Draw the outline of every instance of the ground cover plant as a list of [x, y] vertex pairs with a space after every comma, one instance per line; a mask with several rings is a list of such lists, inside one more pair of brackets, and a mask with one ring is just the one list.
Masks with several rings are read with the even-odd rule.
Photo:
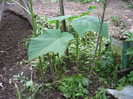
[[[15, 86], [17, 94], [17, 99], [42, 99], [46, 98], [47, 93], [49, 95], [49, 99], [52, 98], [59, 99], [57, 98], [63, 99], [67, 98], [74, 99], [107, 99], [111, 97], [106, 93], [106, 88], [117, 88], [117, 86], [120, 91], [124, 85], [128, 84], [132, 84], [133, 79], [132, 70], [128, 75], [120, 76], [120, 80], [117, 74], [120, 64], [116, 64], [113, 56], [113, 52], [111, 49], [110, 39], [108, 36], [108, 23], [104, 19], [104, 12], [106, 8], [109, 1], [107, 0], [103, 0], [103, 13], [102, 17], [97, 18], [89, 15], [95, 8], [95, 6], [91, 6], [88, 8], [88, 12], [76, 16], [70, 15], [63, 15], [52, 18], [41, 16], [36, 16], [36, 28], [35, 26], [33, 9], [31, 9], [31, 13], [33, 21], [33, 34], [28, 42], [28, 46], [25, 48], [28, 48], [28, 53], [30, 69], [30, 77], [25, 77], [23, 72], [20, 74], [13, 76], [15, 82]], [[127, 49], [127, 54], [132, 55], [132, 48]], [[132, 34], [128, 33], [124, 33], [130, 37], [128, 40], [132, 41]], [[65, 21], [65, 29], [64, 29], [62, 21], [66, 20]], [[30, 4], [31, 8], [32, 8], [32, 0], [30, 0]], [[55, 93], [54, 96], [50, 97], [51, 93]], [[95, 92], [90, 90], [95, 89]], [[69, 52], [66, 54], [66, 50]], [[69, 62], [66, 60], [69, 59]]]

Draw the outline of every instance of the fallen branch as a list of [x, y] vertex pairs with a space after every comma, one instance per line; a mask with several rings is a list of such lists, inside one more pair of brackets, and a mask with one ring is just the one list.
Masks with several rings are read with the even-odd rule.
[[122, 73], [133, 70], [133, 67], [128, 67], [130, 68], [123, 69], [116, 72], [118, 75], [118, 73]]

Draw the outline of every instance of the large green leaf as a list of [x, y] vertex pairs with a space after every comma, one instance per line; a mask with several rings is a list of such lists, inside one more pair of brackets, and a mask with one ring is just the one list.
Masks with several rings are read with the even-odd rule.
[[[83, 17], [75, 19], [71, 22], [71, 24], [76, 31], [79, 35], [80, 36], [82, 36], [82, 34], [89, 31], [93, 31], [97, 33], [99, 33], [100, 25], [99, 19], [95, 17], [89, 16], [83, 16]], [[108, 35], [108, 23], [106, 22], [105, 21], [102, 28], [102, 32], [101, 35], [107, 37]]]
[[61, 55], [63, 54], [67, 47], [69, 40], [73, 39], [73, 37], [70, 33], [66, 32], [60, 33], [62, 32], [58, 29], [50, 29], [46, 30], [43, 32], [44, 33], [35, 38], [32, 38], [29, 46], [28, 57], [29, 55], [29, 60], [33, 60], [32, 59], [47, 53], [53, 51], [53, 52], [57, 52]]

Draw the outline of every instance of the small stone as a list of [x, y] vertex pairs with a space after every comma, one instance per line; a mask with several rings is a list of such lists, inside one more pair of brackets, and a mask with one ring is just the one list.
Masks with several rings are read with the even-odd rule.
[[128, 19], [127, 21], [131, 22], [132, 20], [133, 19]]
[[1, 84], [0, 82], [0, 87], [4, 88], [3, 87], [2, 82]]
[[133, 32], [133, 26], [131, 26], [130, 31], [131, 32]]

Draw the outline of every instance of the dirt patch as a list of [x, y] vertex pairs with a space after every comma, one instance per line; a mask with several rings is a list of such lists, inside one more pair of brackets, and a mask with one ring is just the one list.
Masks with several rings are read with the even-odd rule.
[[14, 70], [19, 70], [20, 67], [19, 67], [17, 63], [21, 61], [23, 59], [27, 59], [27, 52], [23, 49], [23, 45], [20, 43], [23, 39], [24, 38], [28, 38], [32, 32], [31, 30], [31, 26], [29, 24], [26, 19], [22, 18], [19, 16], [15, 15], [15, 13], [5, 11], [3, 15], [2, 20], [0, 27], [0, 52], [1, 50], [0, 57], [0, 83], [2, 83], [4, 87], [5, 88], [1, 88], [0, 86], [0, 99], [15, 99], [16, 94], [15, 93], [14, 87], [13, 86], [15, 85], [9, 84], [12, 76], [16, 71]]
[[[105, 17], [106, 21], [108, 21], [112, 18], [110, 17], [113, 16], [117, 17], [121, 19], [125, 22], [126, 22], [126, 26], [125, 29], [127, 30], [131, 30], [133, 33], [133, 24], [132, 26], [133, 20], [133, 9], [129, 9], [128, 6], [127, 2], [123, 2], [122, 0], [110, 0], [110, 2], [106, 10], [106, 14]], [[94, 6], [96, 7], [93, 12], [90, 13], [91, 16], [95, 16], [98, 17], [101, 13], [102, 15], [102, 9], [101, 5], [100, 5], [97, 3], [92, 3], [92, 2], [90, 3], [82, 4], [74, 2], [67, 2], [67, 0], [64, 0], [64, 5], [65, 15], [77, 15], [87, 12], [87, 11], [89, 7], [90, 6]], [[41, 1], [34, 1], [34, 11], [36, 15], [40, 15], [52, 17], [56, 17], [59, 11], [59, 4], [57, 3], [45, 2], [45, 3]], [[112, 36], [117, 35], [121, 35], [119, 34], [120, 28], [118, 27], [114, 27], [109, 25], [109, 34]]]

